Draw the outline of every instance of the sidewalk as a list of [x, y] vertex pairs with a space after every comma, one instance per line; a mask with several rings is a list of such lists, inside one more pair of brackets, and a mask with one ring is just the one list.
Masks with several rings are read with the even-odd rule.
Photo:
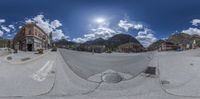
[[[158, 58], [159, 60], [160, 74], [161, 80], [167, 81], [170, 83], [166, 84], [163, 84], [163, 88], [169, 93], [179, 96], [194, 97], [200, 97], [200, 86], [199, 88], [200, 82], [200, 71], [199, 73], [200, 68], [199, 66], [200, 64], [199, 49], [195, 50], [193, 50], [181, 53], [172, 54], [168, 52], [168, 53], [164, 55], [160, 55]], [[163, 53], [158, 53], [161, 54]]]
[[7, 48], [0, 48], [0, 56], [8, 55], [9, 54]]
[[44, 53], [45, 54], [36, 54], [38, 53], [34, 51], [32, 52], [18, 51], [18, 53], [14, 53], [6, 56], [5, 59], [6, 61], [12, 64], [20, 64], [28, 62], [36, 59], [44, 55], [49, 52], [49, 50], [45, 50]]
[[[49, 53], [41, 57], [36, 59], [36, 60], [28, 62], [28, 64], [26, 60], [26, 64], [11, 64], [7, 62], [4, 62], [4, 61], [6, 57], [0, 57], [0, 58], [4, 58], [0, 64], [0, 99], [3, 97], [5, 97], [9, 99], [19, 97], [26, 97], [39, 95], [49, 93], [49, 92], [52, 88], [54, 86], [55, 78], [56, 73], [51, 71], [55, 71], [56, 67], [55, 68], [56, 63], [55, 58], [56, 53]], [[25, 53], [26, 52], [23, 52], [27, 55], [29, 55]], [[21, 54], [23, 53], [18, 53]]]

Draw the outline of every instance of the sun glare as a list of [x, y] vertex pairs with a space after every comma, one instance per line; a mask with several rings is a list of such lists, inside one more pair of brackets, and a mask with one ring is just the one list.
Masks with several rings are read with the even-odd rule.
[[96, 21], [98, 23], [104, 23], [105, 21], [105, 19], [103, 18], [97, 18]]

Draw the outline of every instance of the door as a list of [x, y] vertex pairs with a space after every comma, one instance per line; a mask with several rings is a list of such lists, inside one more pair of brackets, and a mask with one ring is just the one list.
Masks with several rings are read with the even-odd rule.
[[27, 49], [28, 51], [32, 51], [32, 46], [33, 48], [32, 44], [27, 44]]

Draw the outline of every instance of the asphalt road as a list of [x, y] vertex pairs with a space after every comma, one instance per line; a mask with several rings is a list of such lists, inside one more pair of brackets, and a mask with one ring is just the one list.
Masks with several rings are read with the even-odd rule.
[[152, 59], [153, 55], [153, 52], [143, 53], [128, 53], [130, 54], [124, 53], [112, 53], [110, 54], [106, 53], [98, 54], [96, 53], [94, 54], [86, 52], [81, 52], [63, 49], [59, 49], [59, 50], [65, 61], [72, 70], [74, 72], [79, 76], [85, 79], [86, 79], [95, 74], [103, 72], [109, 69], [114, 70], [118, 72], [127, 73], [132, 74], [130, 75], [135, 76], [141, 72], [145, 70], [149, 63]]
[[134, 76], [145, 70], [149, 63], [152, 59], [153, 55], [152, 53], [135, 53], [131, 54], [119, 53], [106, 54], [106, 53], [99, 54], [95, 54], [84, 52], [80, 52], [63, 49], [59, 49], [59, 51], [55, 52], [51, 52], [33, 61], [23, 64], [11, 64], [6, 61], [4, 56], [0, 57], [0, 80], [1, 78], [0, 85], [0, 98], [12, 98], [14, 99], [20, 97], [24, 99], [28, 98], [39, 99], [51, 98], [54, 99], [60, 98], [62, 99], [68, 97], [80, 96], [81, 99], [82, 99], [84, 95], [88, 99], [88, 95], [94, 95], [99, 94], [106, 94], [105, 97], [110, 95], [106, 95], [107, 91], [104, 93], [104, 90], [108, 90], [107, 88], [114, 88], [116, 91], [115, 95], [118, 95], [118, 91], [120, 93], [123, 88], [125, 92], [122, 93], [131, 94], [135, 89], [131, 91], [125, 89], [130, 89], [128, 88], [133, 87], [141, 86], [131, 82], [129, 83], [125, 81], [123, 82], [128, 84], [119, 83], [119, 85], [115, 87], [111, 85], [107, 86], [101, 83], [92, 82], [87, 80], [89, 77], [94, 75], [111, 69], [120, 72], [132, 74]]
[[[189, 80], [186, 78], [192, 78], [193, 74], [199, 74], [198, 69], [199, 61], [199, 57], [196, 53], [200, 50], [190, 51], [193, 53], [183, 52], [185, 53], [166, 52], [158, 53], [154, 55], [154, 52], [140, 53], [116, 53], [108, 54], [104, 53], [100, 54], [95, 54], [84, 52], [80, 52], [63, 49], [59, 49], [59, 51], [55, 52], [51, 52], [41, 57], [36, 60], [23, 64], [11, 64], [5, 61], [5, 56], [0, 56], [0, 99], [43, 99], [92, 99], [110, 99], [114, 98], [123, 99], [131, 98], [138, 99], [158, 99], [162, 98], [167, 99], [182, 99], [182, 97], [174, 95], [169, 94], [162, 89], [166, 87], [169, 88], [173, 87], [173, 89], [165, 89], [172, 93], [178, 94], [187, 92], [187, 95], [195, 94], [195, 92], [199, 92], [198, 85], [199, 87], [199, 78], [198, 76], [187, 85], [194, 85], [193, 82], [197, 82], [194, 84], [198, 87], [192, 88], [194, 87], [183, 86], [181, 90], [174, 88], [174, 85], [180, 85], [179, 82], [185, 82]], [[95, 74], [103, 72], [110, 69], [120, 72], [127, 73], [137, 76], [133, 79], [122, 81], [120, 83], [110, 84], [103, 82], [93, 82], [86, 79]], [[162, 87], [160, 85], [160, 79], [156, 78], [152, 78], [141, 75], [136, 75], [145, 70], [148, 65], [157, 66], [157, 60], [159, 59], [161, 74], [161, 79], [165, 79], [169, 80], [173, 78], [169, 85]], [[186, 73], [190, 72], [190, 76], [182, 76], [188, 74]], [[176, 66], [175, 68], [168, 68], [169, 66]], [[184, 61], [184, 62], [175, 61], [178, 59]], [[193, 63], [193, 66], [188, 66], [189, 63]], [[185, 58], [189, 55], [192, 57]], [[184, 99], [191, 99], [189, 97]], [[178, 63], [180, 67], [177, 67]], [[182, 69], [183, 65], [185, 69]]]

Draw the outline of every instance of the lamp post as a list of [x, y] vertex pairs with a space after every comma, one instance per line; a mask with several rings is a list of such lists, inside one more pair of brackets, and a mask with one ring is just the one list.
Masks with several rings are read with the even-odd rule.
[[94, 54], [94, 46], [92, 46], [92, 54]]

